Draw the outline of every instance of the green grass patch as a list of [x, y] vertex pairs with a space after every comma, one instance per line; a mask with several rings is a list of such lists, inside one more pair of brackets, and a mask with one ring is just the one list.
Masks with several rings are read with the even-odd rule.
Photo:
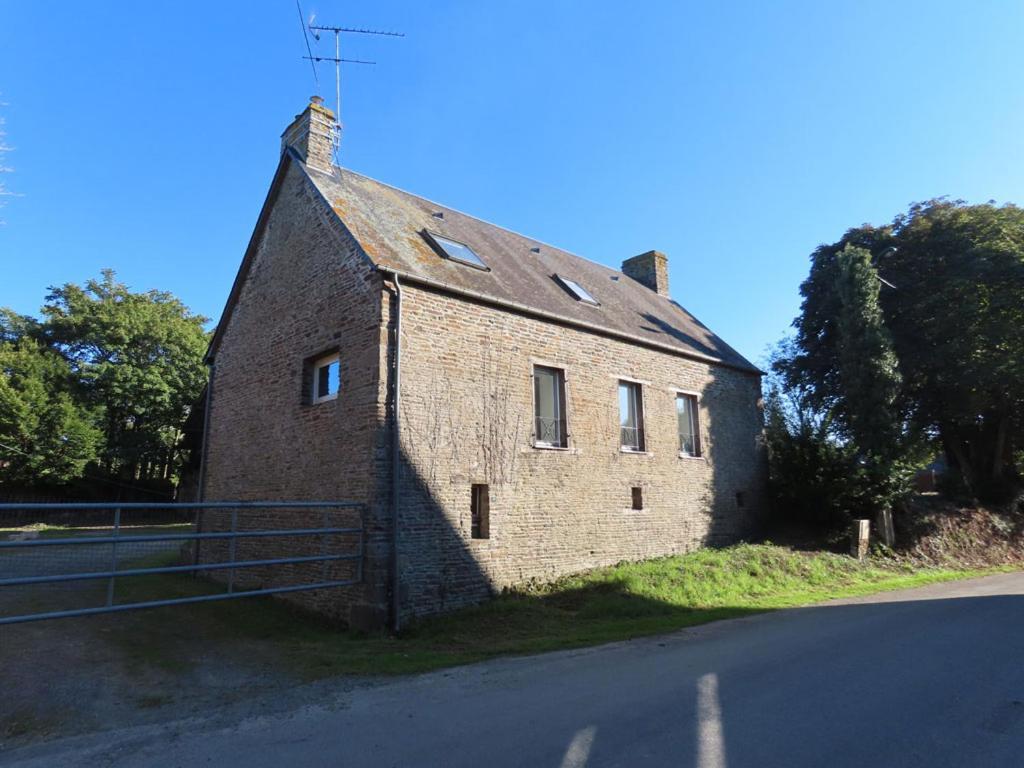
[[[113, 533], [113, 526], [89, 526], [81, 527], [75, 526], [55, 525], [43, 523], [33, 523], [18, 527], [0, 527], [0, 541], [12, 535], [33, 532], [37, 534], [38, 538], [49, 539], [74, 537], [86, 535], [94, 536], [107, 535]], [[194, 526], [190, 523], [174, 524], [125, 526], [121, 526], [120, 531], [126, 537], [131, 536], [190, 532]]]
[[[293, 609], [281, 601], [259, 597], [140, 612], [118, 618], [123, 622], [111, 636], [136, 661], [172, 671], [187, 669], [205, 654], [243, 655], [252, 662], [306, 681], [339, 674], [367, 675], [413, 673], [501, 656], [573, 648], [666, 632], [703, 623], [822, 601], [981, 575], [991, 570], [923, 569], [886, 559], [860, 563], [846, 556], [820, 552], [800, 552], [769, 544], [744, 544], [722, 549], [706, 549], [685, 555], [619, 565], [504, 594], [483, 605], [413, 625], [398, 637], [337, 630]], [[123, 580], [118, 586], [118, 602], [223, 592], [223, 586], [190, 577], [162, 575]]]

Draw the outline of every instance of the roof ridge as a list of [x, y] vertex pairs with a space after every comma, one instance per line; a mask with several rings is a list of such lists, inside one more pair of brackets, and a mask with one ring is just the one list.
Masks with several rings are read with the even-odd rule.
[[509, 228], [439, 202], [380, 180], [371, 176], [349, 168], [333, 165], [332, 169], [356, 175], [380, 185], [439, 207], [445, 209], [524, 239], [531, 241], [602, 268], [616, 274], [628, 277], [625, 273], [589, 258], [570, 251]]

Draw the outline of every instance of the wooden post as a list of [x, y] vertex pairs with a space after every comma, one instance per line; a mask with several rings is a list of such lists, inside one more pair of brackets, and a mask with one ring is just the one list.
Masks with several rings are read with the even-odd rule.
[[870, 520], [854, 520], [852, 525], [851, 536], [851, 555], [859, 560], [863, 560], [867, 556], [869, 543]]
[[884, 544], [890, 549], [894, 547], [895, 543], [895, 537], [892, 513], [891, 509], [883, 509], [878, 514], [877, 521], [877, 530], [880, 537]]

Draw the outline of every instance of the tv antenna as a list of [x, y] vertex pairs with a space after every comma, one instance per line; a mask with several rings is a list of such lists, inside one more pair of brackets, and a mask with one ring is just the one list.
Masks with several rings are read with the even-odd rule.
[[335, 56], [314, 56], [311, 50], [307, 50], [310, 55], [302, 57], [310, 60], [315, 72], [315, 65], [322, 62], [331, 62], [335, 63], [336, 87], [336, 109], [335, 118], [338, 128], [335, 140], [335, 151], [340, 140], [341, 116], [341, 63], [368, 65], [373, 65], [377, 62], [358, 59], [342, 58], [340, 42], [342, 34], [358, 34], [391, 37], [405, 37], [404, 33], [360, 28], [341, 27], [322, 24], [315, 24], [315, 15], [310, 17], [307, 27], [309, 31], [316, 40], [320, 41], [320, 33], [333, 32], [335, 41]]

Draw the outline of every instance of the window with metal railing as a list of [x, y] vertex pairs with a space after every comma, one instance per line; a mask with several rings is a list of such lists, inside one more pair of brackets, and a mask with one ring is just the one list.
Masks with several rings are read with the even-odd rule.
[[701, 453], [698, 404], [697, 395], [678, 393], [676, 399], [676, 403], [680, 454], [687, 457], [700, 457]]
[[643, 406], [641, 386], [638, 382], [620, 380], [619, 385], [620, 437], [621, 448], [626, 451], [645, 452], [645, 443], [643, 417]]
[[556, 368], [535, 365], [533, 374], [534, 388], [534, 445], [541, 447], [564, 448], [568, 446], [568, 435], [566, 413], [565, 380], [564, 371]]

